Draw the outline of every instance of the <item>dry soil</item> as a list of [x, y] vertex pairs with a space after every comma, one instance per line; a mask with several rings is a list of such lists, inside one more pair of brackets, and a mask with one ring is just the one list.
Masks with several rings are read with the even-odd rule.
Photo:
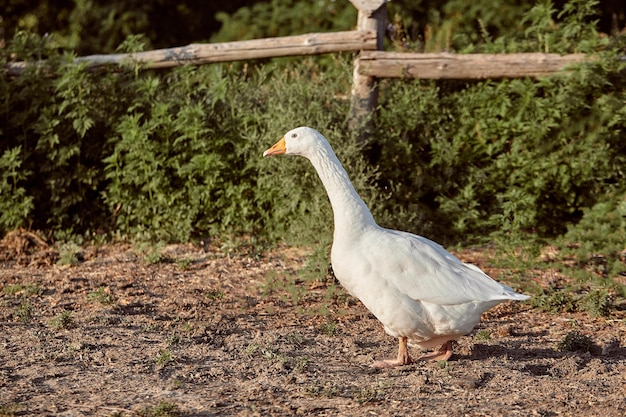
[[[129, 245], [88, 246], [77, 252], [76, 266], [57, 265], [60, 254], [24, 230], [0, 247], [0, 415], [119, 416], [297, 416], [555, 416], [559, 415], [626, 416], [626, 323], [624, 311], [617, 310], [611, 318], [592, 318], [585, 314], [549, 314], [533, 310], [528, 303], [503, 304], [487, 313], [474, 333], [460, 339], [450, 362], [422, 362], [388, 371], [370, 368], [373, 360], [396, 355], [396, 341], [385, 334], [376, 319], [357, 301], [348, 296], [327, 276], [313, 282], [300, 280], [297, 273], [306, 259], [305, 251], [285, 247], [260, 255], [226, 255], [215, 248], [184, 245], [163, 247], [160, 260]], [[563, 351], [558, 345], [573, 330], [590, 337], [594, 344], [589, 351]], [[473, 253], [461, 253], [493, 275], [499, 275]]]

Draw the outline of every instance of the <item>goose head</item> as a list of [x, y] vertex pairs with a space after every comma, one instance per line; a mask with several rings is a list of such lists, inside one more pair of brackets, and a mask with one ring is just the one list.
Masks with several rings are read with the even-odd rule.
[[309, 158], [321, 148], [327, 146], [327, 140], [316, 130], [309, 127], [299, 127], [289, 131], [275, 144], [264, 152], [262, 156], [282, 155], [282, 154], [303, 156]]

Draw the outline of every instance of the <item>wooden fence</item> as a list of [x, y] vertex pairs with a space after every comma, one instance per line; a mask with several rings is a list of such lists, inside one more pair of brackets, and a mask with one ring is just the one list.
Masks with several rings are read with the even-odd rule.
[[[361, 51], [354, 62], [350, 123], [360, 129], [364, 127], [369, 116], [377, 104], [376, 78], [469, 79], [537, 77], [562, 71], [567, 65], [580, 62], [586, 58], [583, 54], [562, 55], [537, 53], [492, 54], [411, 53], [383, 52], [386, 18], [386, 0], [349, 0], [358, 10], [357, 30], [328, 33], [316, 33], [294, 36], [212, 44], [191, 44], [187, 46], [128, 54], [95, 55], [76, 58], [76, 62], [86, 62], [91, 67], [134, 61], [142, 63], [144, 68], [165, 68], [188, 64], [200, 64], [290, 56], [322, 54], [345, 51]], [[5, 65], [5, 71], [13, 76], [21, 73], [27, 64], [23, 62], [12, 62]]]

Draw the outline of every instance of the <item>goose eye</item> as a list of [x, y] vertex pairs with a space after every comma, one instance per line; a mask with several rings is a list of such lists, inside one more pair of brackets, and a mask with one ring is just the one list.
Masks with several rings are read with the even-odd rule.
[[291, 137], [294, 138], [296, 138], [298, 135], [296, 133], [292, 133]]

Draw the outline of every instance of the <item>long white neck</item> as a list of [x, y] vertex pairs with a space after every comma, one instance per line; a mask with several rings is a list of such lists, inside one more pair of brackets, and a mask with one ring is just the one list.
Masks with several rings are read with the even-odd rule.
[[319, 147], [317, 152], [309, 158], [316, 170], [327, 192], [334, 214], [335, 232], [335, 236], [345, 233], [357, 232], [363, 229], [377, 226], [374, 219], [366, 205], [354, 188], [345, 170], [329, 145]]

